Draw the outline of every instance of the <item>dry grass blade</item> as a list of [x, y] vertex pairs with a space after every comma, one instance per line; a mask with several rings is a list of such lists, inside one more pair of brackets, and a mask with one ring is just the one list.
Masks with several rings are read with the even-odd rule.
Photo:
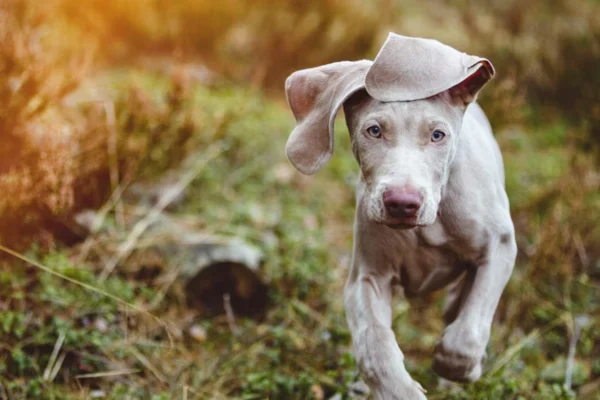
[[573, 371], [575, 359], [576, 346], [581, 334], [582, 329], [586, 327], [590, 324], [590, 318], [586, 315], [579, 315], [574, 318], [574, 331], [569, 344], [569, 348], [567, 360], [567, 366], [565, 374], [565, 381], [564, 386], [567, 390], [571, 390], [572, 386]]
[[591, 398], [591, 395], [595, 393], [600, 393], [600, 378], [599, 378], [583, 385], [579, 391], [580, 398], [584, 399], [589, 398]]
[[179, 275], [178, 268], [172, 268], [165, 276], [164, 282], [160, 288], [155, 296], [150, 303], [149, 309], [154, 309], [159, 306], [165, 297], [168, 291], [171, 287], [176, 281]]
[[326, 326], [328, 322], [327, 321], [324, 316], [315, 310], [309, 307], [304, 303], [296, 299], [292, 299], [291, 304], [294, 308], [302, 314], [318, 322], [320, 326]]
[[138, 369], [123, 369], [119, 370], [100, 372], [85, 374], [76, 375], [75, 378], [78, 379], [91, 379], [120, 376], [135, 374], [141, 371]]
[[7, 392], [6, 388], [2, 382], [0, 380], [0, 399], [3, 400], [9, 400], [9, 396]]
[[108, 214], [120, 201], [123, 194], [129, 185], [130, 181], [120, 184], [113, 192], [108, 202], [107, 202], [96, 212], [90, 228], [90, 236], [85, 240], [77, 257], [75, 262], [81, 262], [86, 259], [90, 251], [95, 243], [95, 239], [93, 235], [97, 233], [102, 226]]
[[590, 262], [589, 263], [589, 258], [582, 239], [580, 234], [577, 232], [575, 232], [572, 237], [573, 237], [573, 242], [582, 265], [585, 268], [587, 268]]
[[130, 350], [133, 355], [157, 378], [163, 382], [167, 382], [167, 380], [165, 376], [150, 362], [150, 360], [138, 351], [135, 347], [131, 347]]
[[39, 269], [43, 271], [81, 287], [111, 299], [123, 305], [128, 309], [130, 308], [140, 313], [149, 317], [156, 322], [164, 329], [168, 337], [169, 343], [171, 348], [174, 347], [172, 335], [165, 321], [153, 314], [106, 291], [89, 284], [65, 275], [50, 268], [15, 251], [0, 244], [0, 250], [5, 252]]
[[56, 361], [52, 370], [50, 374], [49, 379], [50, 382], [54, 381], [60, 370], [67, 355], [67, 352], [62, 352]]
[[504, 353], [493, 365], [490, 369], [489, 375], [493, 375], [500, 371], [505, 366], [528, 344], [542, 335], [560, 324], [565, 322], [569, 317], [569, 313], [565, 312], [558, 317], [542, 329], [535, 329], [532, 331], [524, 338], [517, 343], [507, 349]]
[[182, 192], [204, 168], [210, 161], [220, 155], [225, 148], [219, 143], [210, 147], [206, 152], [203, 159], [201, 159], [188, 171], [181, 176], [172, 189], [164, 193], [159, 199], [157, 203], [148, 213], [146, 217], [137, 222], [124, 242], [120, 245], [116, 255], [106, 264], [100, 276], [100, 280], [103, 281], [109, 276], [120, 261], [128, 257], [135, 247], [136, 243], [149, 226], [155, 221], [169, 204], [182, 193]]
[[[118, 141], [114, 102], [110, 101], [107, 101], [103, 104], [106, 116], [108, 132], [107, 144], [108, 148], [108, 159], [110, 180], [113, 192], [115, 192], [119, 185], [119, 172], [117, 143]], [[124, 229], [125, 223], [123, 205], [119, 198], [115, 203], [116, 221], [120, 229]]]
[[[63, 344], [65, 337], [65, 333], [61, 332], [55, 343], [53, 350], [51, 354], [47, 365], [43, 374], [43, 379], [47, 381], [51, 381], [51, 378], [56, 367], [60, 363], [57, 363], [57, 359]], [[63, 359], [64, 361], [64, 356]]]

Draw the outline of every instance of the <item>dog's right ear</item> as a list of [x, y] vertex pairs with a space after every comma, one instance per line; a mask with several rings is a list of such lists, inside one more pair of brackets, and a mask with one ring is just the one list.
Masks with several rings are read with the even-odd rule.
[[365, 85], [368, 92], [375, 99], [386, 102], [420, 100], [450, 90], [450, 94], [461, 101], [465, 106], [474, 101], [477, 94], [488, 81], [494, 76], [494, 69], [490, 61], [484, 58], [466, 54], [435, 40], [402, 36], [391, 32], [374, 61], [365, 78]]
[[357, 91], [364, 88], [365, 74], [373, 62], [366, 60], [352, 62], [338, 62], [314, 68], [301, 70], [294, 73], [287, 78], [285, 86], [287, 100], [296, 120], [296, 126], [289, 138], [286, 145], [286, 154], [291, 163], [301, 172], [305, 174], [313, 174], [325, 165], [333, 153], [334, 141], [334, 123], [336, 115], [339, 109], [350, 96]]

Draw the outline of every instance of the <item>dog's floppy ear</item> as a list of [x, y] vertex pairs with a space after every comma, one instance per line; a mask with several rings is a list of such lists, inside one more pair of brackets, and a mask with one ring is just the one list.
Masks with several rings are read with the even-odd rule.
[[472, 68], [473, 72], [465, 79], [449, 90], [450, 94], [454, 97], [462, 101], [465, 106], [475, 101], [478, 93], [494, 75], [494, 69], [492, 65], [488, 60], [483, 60], [481, 64], [477, 64]]
[[319, 170], [329, 159], [333, 153], [334, 141], [334, 122], [337, 112], [347, 98], [358, 90], [364, 88], [365, 75], [372, 62], [367, 60], [352, 62], [338, 62], [314, 68], [301, 70], [294, 73], [287, 78], [285, 86], [287, 100], [296, 120], [296, 126], [289, 138], [286, 145], [286, 154], [291, 163], [301, 172], [305, 174], [312, 174]]
[[451, 47], [432, 39], [412, 38], [390, 33], [367, 74], [365, 80], [366, 89], [371, 96], [381, 101], [410, 101], [423, 99], [451, 89], [450, 93], [458, 96], [467, 104], [474, 100], [478, 92], [493, 76], [495, 72], [491, 63], [486, 59], [462, 53]]

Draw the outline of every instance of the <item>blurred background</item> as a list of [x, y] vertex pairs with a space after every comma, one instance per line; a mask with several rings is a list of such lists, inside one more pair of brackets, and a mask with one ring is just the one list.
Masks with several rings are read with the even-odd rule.
[[366, 399], [350, 349], [341, 296], [350, 261], [356, 168], [343, 121], [337, 123], [336, 154], [324, 170], [312, 177], [301, 176], [286, 162], [284, 144], [295, 122], [285, 103], [283, 81], [293, 71], [334, 61], [373, 58], [390, 30], [403, 35], [435, 38], [468, 53], [490, 58], [498, 74], [480, 96], [504, 155], [507, 185], [519, 248], [517, 266], [497, 312], [484, 377], [474, 385], [449, 385], [439, 381], [430, 368], [433, 348], [442, 330], [443, 292], [412, 304], [397, 299], [393, 324], [410, 373], [425, 386], [431, 399], [600, 399], [600, 3], [596, 0], [518, 1], [451, 0], [268, 0], [3, 0], [0, 9], [0, 399]]

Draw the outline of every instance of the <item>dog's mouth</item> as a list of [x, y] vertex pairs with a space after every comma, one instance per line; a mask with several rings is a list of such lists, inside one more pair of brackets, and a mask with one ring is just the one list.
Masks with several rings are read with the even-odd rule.
[[404, 230], [411, 229], [417, 226], [417, 224], [396, 223], [394, 224], [385, 224], [389, 227], [396, 230]]
[[384, 224], [393, 229], [400, 230], [404, 230], [413, 228], [419, 226], [415, 217], [411, 218], [391, 218], [381, 222]]

